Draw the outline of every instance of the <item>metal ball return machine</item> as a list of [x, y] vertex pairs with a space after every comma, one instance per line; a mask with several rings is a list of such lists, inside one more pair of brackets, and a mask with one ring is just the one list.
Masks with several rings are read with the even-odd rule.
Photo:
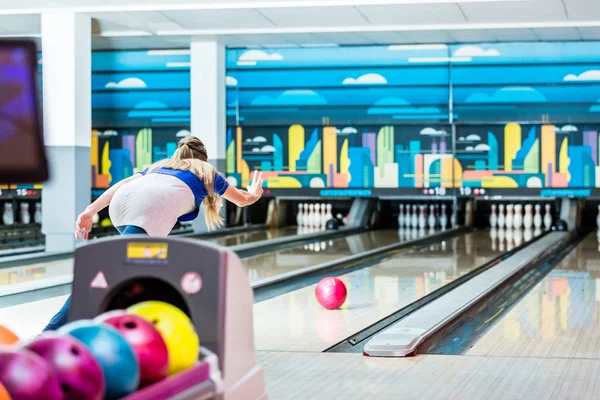
[[253, 329], [253, 294], [245, 268], [235, 254], [223, 247], [188, 239], [156, 238], [130, 236], [103, 240], [77, 248], [75, 253], [73, 291], [69, 320], [89, 319], [109, 310], [122, 309], [145, 300], [158, 300], [170, 303], [181, 309], [192, 319], [200, 339], [201, 349], [196, 366], [129, 395], [124, 399], [131, 400], [186, 399], [266, 399], [263, 370], [255, 364]]

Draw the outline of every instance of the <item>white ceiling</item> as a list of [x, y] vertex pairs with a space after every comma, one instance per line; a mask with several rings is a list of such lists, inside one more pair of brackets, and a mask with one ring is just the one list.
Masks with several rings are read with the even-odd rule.
[[0, 0], [0, 36], [21, 36], [40, 37], [40, 13], [60, 9], [68, 9], [89, 14], [93, 20], [94, 48], [112, 48], [187, 47], [192, 38], [216, 39], [231, 47], [262, 46], [296, 46], [326, 44], [348, 45], [406, 43], [453, 43], [511, 41], [600, 40], [600, 0], [313, 0], [62, 0]]

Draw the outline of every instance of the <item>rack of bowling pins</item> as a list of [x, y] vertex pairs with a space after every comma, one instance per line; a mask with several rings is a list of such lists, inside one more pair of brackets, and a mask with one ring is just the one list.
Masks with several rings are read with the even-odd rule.
[[399, 204], [398, 225], [398, 229], [418, 229], [423, 230], [425, 229], [434, 230], [438, 228], [444, 230], [451, 226], [456, 225], [453, 215], [449, 206], [445, 203], [439, 204], [420, 205], [414, 204], [404, 204]]
[[36, 202], [33, 210], [30, 202], [24, 201], [18, 203], [18, 210], [15, 210], [15, 205], [11, 200], [3, 204], [2, 208], [3, 212], [2, 217], [2, 224], [5, 226], [12, 226], [18, 223], [26, 225], [33, 223], [37, 224], [41, 224], [42, 220], [42, 211], [40, 202]]
[[529, 228], [551, 230], [553, 223], [553, 218], [550, 204], [545, 204], [543, 215], [542, 212], [542, 205], [538, 204], [533, 205], [531, 204], [505, 204], [491, 204], [491, 213], [489, 219], [490, 227], [501, 229], [531, 229]]
[[332, 205], [323, 203], [310, 204], [306, 203], [301, 203], [299, 206], [299, 210], [296, 216], [296, 220], [298, 228], [307, 230], [314, 229], [325, 229], [327, 221], [333, 218], [332, 209]]

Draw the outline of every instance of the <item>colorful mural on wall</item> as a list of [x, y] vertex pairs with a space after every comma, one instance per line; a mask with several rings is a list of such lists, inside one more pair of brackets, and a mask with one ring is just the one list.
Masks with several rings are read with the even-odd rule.
[[505, 125], [483, 126], [457, 126], [456, 158], [460, 161], [463, 170], [461, 187], [502, 188], [589, 188], [600, 187], [599, 136], [600, 125], [522, 125], [513, 122]]
[[97, 130], [92, 131], [91, 159], [92, 187], [96, 189], [104, 189], [121, 180], [141, 171], [154, 162], [172, 156], [176, 149], [178, 141], [182, 138], [190, 135], [190, 131], [186, 129], [166, 128], [145, 128], [141, 129]]
[[[592, 125], [600, 120], [600, 42], [580, 43], [504, 43], [465, 45], [423, 45], [319, 48], [238, 49], [227, 51], [228, 177], [244, 186], [250, 169], [263, 169], [269, 188], [385, 188], [472, 187], [492, 188], [595, 187], [597, 160], [587, 154], [597, 152]], [[456, 154], [452, 154], [451, 125], [458, 124]], [[532, 121], [529, 125], [511, 121]], [[577, 161], [568, 163], [571, 157], [578, 157]]]
[[[232, 183], [245, 186], [253, 169], [262, 169], [267, 188], [410, 188], [453, 187], [452, 166], [453, 159], [451, 149], [449, 126], [399, 126], [389, 125], [381, 127], [323, 127], [292, 125], [288, 127], [254, 127], [229, 129], [227, 135], [227, 176]], [[456, 163], [455, 173], [460, 173], [460, 164]]]
[[[227, 146], [227, 176], [233, 182], [243, 187], [252, 168], [264, 170], [268, 188], [389, 188], [466, 187], [512, 188], [559, 187], [599, 187], [597, 134], [600, 121], [600, 42], [568, 43], [503, 43], [464, 45], [434, 45], [261, 49], [231, 49], [226, 52], [227, 131], [222, 134]], [[189, 134], [190, 108], [189, 50], [160, 50], [93, 52], [92, 101], [93, 134], [92, 171], [94, 187], [104, 188], [171, 153], [180, 135]], [[451, 121], [457, 124], [456, 154], [452, 154]]]

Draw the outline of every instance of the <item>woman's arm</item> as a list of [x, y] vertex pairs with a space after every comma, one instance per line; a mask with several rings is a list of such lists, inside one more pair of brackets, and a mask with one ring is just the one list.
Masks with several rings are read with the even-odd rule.
[[262, 188], [255, 193], [251, 193], [243, 190], [238, 189], [234, 186], [230, 185], [224, 193], [222, 197], [240, 207], [244, 207], [252, 204], [259, 200], [262, 194]]
[[128, 182], [143, 176], [141, 173], [139, 173], [127, 178], [120, 181], [116, 184], [107, 189], [102, 195], [88, 206], [85, 211], [92, 214], [92, 215], [97, 213], [109, 205], [112, 198], [118, 189]]

